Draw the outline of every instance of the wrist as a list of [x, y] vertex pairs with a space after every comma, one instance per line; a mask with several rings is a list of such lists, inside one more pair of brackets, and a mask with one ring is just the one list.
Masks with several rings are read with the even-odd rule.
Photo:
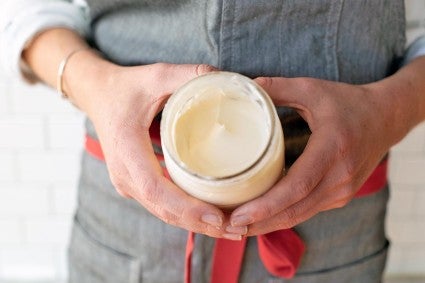
[[74, 104], [89, 116], [96, 106], [102, 100], [102, 96], [113, 82], [114, 75], [119, 70], [120, 66], [108, 61], [101, 57], [99, 53], [92, 49], [85, 49], [76, 54], [67, 62], [67, 66], [63, 76], [63, 90]]
[[403, 70], [387, 78], [377, 82], [366, 85], [373, 94], [373, 102], [377, 109], [377, 115], [382, 115], [383, 120], [386, 121], [384, 127], [387, 127], [388, 140], [391, 146], [397, 143], [406, 136], [409, 131], [421, 122], [424, 118], [424, 96], [422, 94], [424, 90], [421, 82], [423, 79], [415, 76], [411, 76], [407, 70]]
[[57, 90], [62, 97], [63, 98], [69, 99], [70, 98], [66, 92], [65, 93], [64, 87], [63, 78], [66, 67], [69, 60], [78, 53], [86, 50], [89, 47], [87, 47], [83, 48], [77, 49], [69, 53], [60, 63], [58, 68], [57, 79], [56, 84]]

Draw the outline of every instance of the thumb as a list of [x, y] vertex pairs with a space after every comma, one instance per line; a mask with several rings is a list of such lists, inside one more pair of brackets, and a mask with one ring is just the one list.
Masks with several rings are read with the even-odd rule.
[[306, 84], [300, 79], [293, 78], [273, 77], [259, 77], [254, 80], [257, 84], [261, 86], [268, 94], [273, 101], [275, 105], [280, 106], [287, 106], [299, 109], [302, 109], [308, 101], [308, 91]]
[[301, 78], [266, 77], [260, 77], [255, 79], [255, 82], [265, 90], [276, 106], [286, 106], [295, 109], [300, 116], [311, 126], [313, 120], [311, 110], [314, 106], [313, 101], [311, 98], [311, 94], [315, 92], [314, 81], [309, 79]]
[[187, 82], [201, 75], [218, 70], [216, 67], [210, 65], [204, 64], [165, 64], [164, 73], [163, 71], [164, 81], [163, 79], [164, 84], [165, 92], [171, 93], [173, 92]]

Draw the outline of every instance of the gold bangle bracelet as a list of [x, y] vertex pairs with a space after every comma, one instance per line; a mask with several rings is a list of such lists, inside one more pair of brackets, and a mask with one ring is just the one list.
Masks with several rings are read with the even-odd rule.
[[91, 48], [86, 48], [78, 49], [73, 51], [70, 53], [60, 62], [57, 74], [57, 89], [58, 93], [63, 97], [61, 98], [69, 99], [68, 95], [64, 92], [63, 87], [63, 78], [65, 69], [67, 64], [71, 57], [81, 51], [87, 50]]

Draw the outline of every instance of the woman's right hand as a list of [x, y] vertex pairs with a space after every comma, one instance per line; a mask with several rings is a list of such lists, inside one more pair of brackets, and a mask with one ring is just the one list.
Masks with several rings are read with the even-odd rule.
[[40, 79], [54, 87], [57, 82], [57, 71], [61, 61], [72, 53], [65, 67], [62, 88], [76, 106], [86, 113], [95, 126], [106, 161], [112, 183], [121, 195], [133, 198], [156, 216], [165, 222], [185, 229], [215, 237], [223, 237], [231, 239], [240, 239], [246, 232], [246, 227], [231, 227], [223, 212], [216, 207], [191, 197], [163, 176], [160, 166], [154, 154], [148, 130], [154, 117], [162, 108], [171, 93], [186, 82], [197, 76], [215, 70], [209, 65], [190, 65], [158, 64], [130, 67], [118, 66], [104, 59], [88, 47], [84, 39], [72, 30], [60, 28], [45, 30], [34, 39], [23, 54], [23, 59]]
[[215, 69], [209, 65], [178, 65], [161, 63], [143, 66], [127, 67], [118, 66], [101, 59], [90, 51], [81, 51], [69, 61], [64, 77], [65, 88], [74, 101], [89, 117], [95, 126], [105, 157], [112, 183], [121, 195], [135, 199], [153, 214], [165, 222], [185, 229], [215, 237], [231, 237], [240, 235], [230, 235], [222, 228], [224, 220], [223, 212], [216, 207], [191, 197], [163, 176], [160, 166], [154, 154], [149, 134], [149, 128], [154, 118], [162, 109], [170, 94], [186, 82], [195, 77]]
[[149, 134], [149, 128], [154, 118], [162, 109], [170, 94], [190, 79], [212, 70], [212, 67], [205, 65], [188, 65], [155, 64], [135, 67], [125, 67], [115, 66], [108, 70], [105, 78], [85, 90], [82, 85], [80, 90], [86, 95], [93, 96], [89, 103], [85, 105], [87, 114], [94, 124], [102, 147], [112, 183], [121, 195], [135, 199], [153, 214], [165, 222], [182, 228], [216, 237], [222, 237], [223, 213], [215, 207], [191, 197], [163, 176], [162, 171], [153, 151]]

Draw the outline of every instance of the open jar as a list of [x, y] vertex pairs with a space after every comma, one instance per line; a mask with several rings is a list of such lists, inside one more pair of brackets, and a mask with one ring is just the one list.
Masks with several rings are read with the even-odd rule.
[[284, 148], [283, 131], [274, 106], [266, 92], [252, 80], [240, 74], [228, 72], [213, 72], [198, 77], [190, 81], [175, 92], [167, 102], [162, 114], [161, 127], [161, 141], [166, 167], [172, 180], [182, 189], [194, 197], [223, 208], [232, 208], [260, 196], [273, 186], [283, 176], [284, 160]]

